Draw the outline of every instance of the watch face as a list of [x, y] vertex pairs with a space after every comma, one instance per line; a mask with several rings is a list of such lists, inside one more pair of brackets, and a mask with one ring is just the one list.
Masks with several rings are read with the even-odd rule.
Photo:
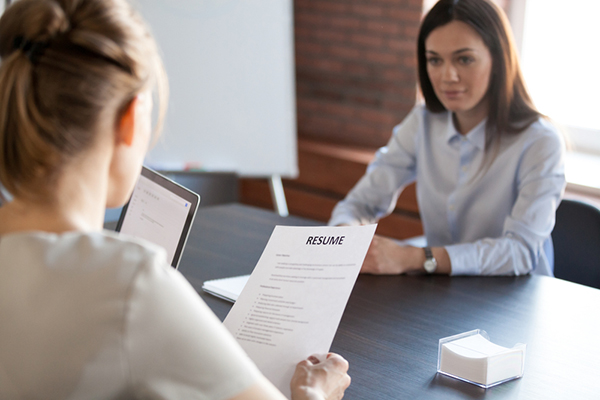
[[437, 261], [436, 263], [435, 259], [427, 259], [424, 264], [424, 269], [429, 273], [430, 273], [434, 272], [437, 266]]

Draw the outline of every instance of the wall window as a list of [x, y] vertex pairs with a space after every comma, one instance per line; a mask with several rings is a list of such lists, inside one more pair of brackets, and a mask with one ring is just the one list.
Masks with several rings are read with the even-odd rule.
[[522, 40], [521, 46], [523, 71], [529, 90], [538, 109], [559, 124], [566, 133], [572, 152], [567, 155], [566, 174], [571, 189], [597, 194], [600, 187], [600, 52], [598, 48], [600, 29], [597, 18], [600, 13], [600, 3], [595, 0], [571, 0], [567, 3], [562, 0], [527, 0], [524, 9]]
[[597, 20], [600, 10], [600, 2], [593, 0], [570, 0], [567, 5], [563, 0], [527, 0], [525, 10], [522, 49], [522, 61], [525, 78], [534, 101], [539, 110], [566, 128], [576, 151], [600, 154], [600, 53], [597, 48], [600, 37], [600, 25]]

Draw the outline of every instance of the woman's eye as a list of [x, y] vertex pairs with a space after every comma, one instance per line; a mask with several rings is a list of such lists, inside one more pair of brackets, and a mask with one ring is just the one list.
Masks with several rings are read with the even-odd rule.
[[436, 66], [441, 64], [441, 60], [439, 58], [435, 57], [431, 57], [427, 59], [428, 64], [433, 65], [431, 66]]
[[466, 65], [470, 64], [475, 60], [471, 57], [465, 56], [460, 56], [458, 60], [460, 64]]

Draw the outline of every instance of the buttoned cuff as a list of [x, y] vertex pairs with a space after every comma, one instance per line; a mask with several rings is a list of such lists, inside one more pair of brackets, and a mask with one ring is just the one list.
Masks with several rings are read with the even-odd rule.
[[465, 243], [463, 244], [457, 244], [445, 246], [445, 248], [450, 258], [452, 271], [451, 272], [451, 276], [460, 275], [481, 275], [481, 267], [479, 264], [477, 257], [477, 252], [473, 243]]

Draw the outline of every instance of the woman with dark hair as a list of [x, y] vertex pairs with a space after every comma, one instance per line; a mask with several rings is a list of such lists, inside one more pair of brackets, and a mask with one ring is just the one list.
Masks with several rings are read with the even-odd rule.
[[[160, 116], [165, 112], [166, 80], [156, 45], [144, 22], [126, 0], [18, 0], [8, 7], [0, 19], [0, 181], [12, 199], [0, 208], [0, 399], [208, 399], [221, 400], [282, 399], [286, 398], [265, 378], [181, 274], [167, 264], [165, 250], [151, 243], [102, 230], [105, 207], [121, 206], [130, 196], [151, 138], [152, 88], [158, 88]], [[293, 400], [341, 399], [350, 382], [347, 361], [332, 352], [323, 361], [314, 356], [299, 361], [290, 384]]]
[[390, 214], [400, 193], [407, 184], [417, 181], [417, 197], [427, 243], [425, 248], [406, 246], [379, 236], [374, 239], [362, 269], [365, 273], [392, 274], [420, 271], [459, 275], [518, 275], [533, 272], [552, 276], [553, 256], [551, 237], [555, 213], [565, 188], [564, 165], [564, 143], [556, 128], [535, 109], [524, 84], [509, 25], [503, 11], [489, 0], [440, 0], [423, 19], [418, 38], [418, 63], [419, 81], [425, 104], [416, 106], [400, 125], [395, 127], [388, 145], [379, 150], [364, 176], [334, 210], [330, 221], [331, 225], [370, 223]]

